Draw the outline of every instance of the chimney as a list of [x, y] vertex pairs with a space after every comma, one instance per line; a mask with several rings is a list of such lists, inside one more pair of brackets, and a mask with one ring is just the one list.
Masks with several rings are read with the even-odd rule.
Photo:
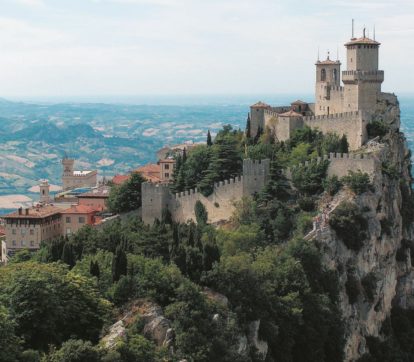
[[18, 214], [21, 215], [22, 215], [22, 211], [23, 211], [21, 206], [18, 210]]

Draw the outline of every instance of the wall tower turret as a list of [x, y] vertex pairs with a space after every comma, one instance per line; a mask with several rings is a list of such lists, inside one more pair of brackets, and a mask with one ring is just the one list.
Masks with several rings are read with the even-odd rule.
[[363, 37], [359, 38], [352, 38], [345, 46], [347, 49], [347, 70], [342, 73], [343, 82], [345, 86], [344, 93], [344, 112], [355, 111], [372, 111], [375, 107], [378, 98], [381, 92], [381, 85], [384, 80], [384, 72], [379, 69], [379, 51], [380, 43], [375, 40], [368, 38], [364, 28]]
[[327, 59], [323, 61], [318, 60], [316, 63], [316, 87], [315, 94], [316, 98], [315, 111], [315, 115], [322, 115], [326, 114], [339, 113], [342, 111], [342, 104], [340, 92], [341, 87], [340, 86], [341, 62], [338, 60], [331, 60], [328, 51]]

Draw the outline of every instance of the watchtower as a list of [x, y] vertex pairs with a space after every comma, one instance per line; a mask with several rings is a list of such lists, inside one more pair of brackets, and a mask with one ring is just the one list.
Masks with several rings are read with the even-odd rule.
[[367, 38], [365, 28], [363, 32], [363, 37], [359, 38], [352, 38], [345, 46], [347, 49], [347, 70], [342, 73], [343, 82], [345, 86], [344, 95], [344, 112], [364, 110], [362, 111], [372, 111], [375, 106], [381, 92], [381, 85], [384, 80], [384, 71], [379, 70], [379, 51], [380, 43], [373, 39]]
[[76, 162], [72, 159], [70, 159], [66, 156], [62, 159], [63, 171], [63, 176], [65, 177], [69, 176], [73, 176], [74, 172], [74, 162]]
[[341, 62], [338, 60], [335, 61], [330, 59], [329, 51], [326, 60], [322, 61], [318, 60], [316, 63], [316, 86], [315, 93], [316, 99], [315, 110], [315, 114], [318, 115], [337, 113], [341, 112], [341, 101], [337, 95], [338, 91], [340, 88], [340, 81]]
[[258, 102], [250, 107], [250, 120], [251, 118], [250, 132], [252, 137], [255, 137], [258, 131], [259, 127], [263, 130], [264, 130], [265, 126], [265, 110], [270, 110], [271, 106], [263, 102]]
[[245, 159], [243, 162], [243, 195], [246, 196], [252, 195], [262, 190], [262, 189], [267, 183], [269, 179], [270, 165], [270, 159], [258, 160]]
[[39, 202], [44, 204], [48, 204], [50, 201], [50, 186], [48, 182], [48, 180], [41, 180], [39, 184], [40, 191], [40, 195]]

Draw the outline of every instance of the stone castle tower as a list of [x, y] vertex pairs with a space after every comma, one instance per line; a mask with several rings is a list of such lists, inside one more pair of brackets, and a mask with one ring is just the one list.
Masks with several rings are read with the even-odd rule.
[[69, 158], [65, 156], [62, 160], [63, 170], [63, 175], [61, 176], [66, 177], [73, 176], [74, 170], [74, 162], [76, 162], [72, 159], [69, 159]]
[[48, 204], [50, 201], [50, 186], [48, 182], [48, 180], [41, 180], [39, 184], [40, 192], [40, 197], [39, 202], [44, 204]]
[[315, 95], [316, 100], [315, 115], [339, 113], [342, 111], [342, 99], [341, 95], [342, 89], [340, 82], [341, 62], [338, 60], [335, 61], [330, 59], [329, 52], [327, 58], [327, 59], [323, 61], [318, 60], [316, 63], [316, 72]]
[[345, 44], [347, 51], [347, 70], [343, 72], [343, 82], [345, 86], [344, 93], [344, 103], [343, 112], [363, 110], [361, 111], [371, 111], [374, 109], [381, 92], [381, 85], [384, 80], [384, 71], [379, 70], [379, 49], [380, 43], [366, 37], [364, 28], [363, 37], [358, 39], [352, 38], [351, 41]]
[[345, 86], [341, 87], [340, 70], [341, 64], [338, 60], [334, 61], [330, 60], [329, 55], [325, 61], [316, 61], [315, 115], [328, 115], [348, 112], [365, 111], [372, 111], [375, 107], [381, 93], [381, 85], [384, 80], [384, 72], [379, 69], [379, 49], [380, 43], [375, 40], [368, 38], [364, 29], [362, 38], [358, 38], [352, 37], [350, 41], [345, 44], [347, 52], [347, 70], [342, 72], [342, 81]]

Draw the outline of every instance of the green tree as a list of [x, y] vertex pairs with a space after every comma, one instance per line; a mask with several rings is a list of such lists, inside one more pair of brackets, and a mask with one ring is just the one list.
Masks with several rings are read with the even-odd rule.
[[16, 334], [22, 337], [26, 346], [30, 348], [45, 350], [49, 344], [59, 344], [70, 337], [80, 338], [95, 341], [97, 340], [108, 311], [108, 302], [100, 298], [94, 286], [94, 282], [86, 277], [68, 271], [67, 267], [62, 264], [40, 264], [33, 262], [8, 265], [0, 269], [0, 300], [10, 311], [16, 323]]
[[100, 362], [100, 356], [98, 351], [91, 343], [87, 341], [70, 339], [62, 344], [61, 348], [57, 350], [53, 350], [46, 358], [46, 362]]
[[357, 194], [361, 194], [367, 191], [371, 188], [371, 184], [369, 175], [359, 170], [356, 172], [349, 170], [348, 175], [341, 178], [341, 182], [348, 186]]
[[17, 361], [20, 355], [21, 345], [21, 341], [15, 334], [15, 330], [16, 324], [12, 320], [7, 310], [4, 306], [0, 305], [0, 361], [7, 362], [13, 362]]
[[199, 225], [206, 225], [208, 220], [208, 213], [203, 203], [199, 200], [197, 200], [195, 204], [194, 210], [195, 212], [196, 220]]
[[118, 281], [122, 275], [126, 275], [127, 273], [127, 257], [124, 249], [122, 245], [118, 245], [118, 246], [113, 257], [112, 266], [112, 278], [114, 282]]
[[247, 118], [245, 134], [247, 140], [248, 138], [248, 141], [251, 137], [251, 124], [250, 113], [248, 113], [248, 117]]
[[117, 213], [121, 213], [130, 211], [138, 209], [141, 205], [141, 184], [146, 181], [143, 176], [139, 173], [132, 173], [129, 179], [121, 185], [112, 187], [110, 193], [108, 200], [108, 208], [113, 212]]
[[97, 277], [98, 280], [100, 277], [100, 270], [99, 265], [97, 261], [91, 260], [90, 263], [90, 274], [93, 276]]
[[207, 135], [207, 139], [206, 143], [208, 147], [212, 146], [212, 143], [213, 145], [211, 134], [209, 129]]

